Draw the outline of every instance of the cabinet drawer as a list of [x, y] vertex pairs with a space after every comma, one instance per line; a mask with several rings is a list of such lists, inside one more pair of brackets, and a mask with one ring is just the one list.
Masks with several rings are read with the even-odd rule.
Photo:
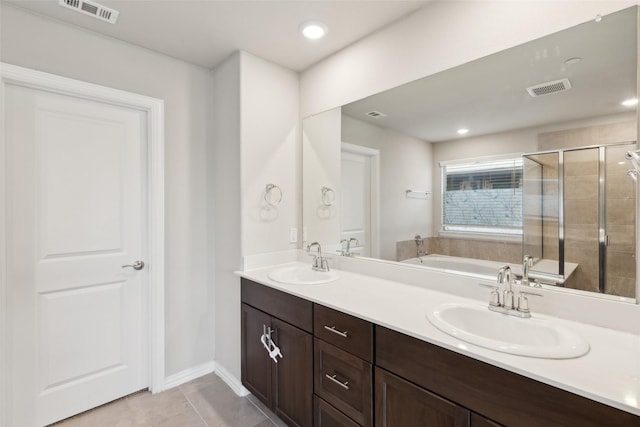
[[256, 283], [247, 279], [241, 278], [241, 298], [242, 302], [267, 313], [303, 330], [311, 333], [313, 329], [313, 303], [267, 286]]
[[361, 358], [372, 363], [373, 360], [373, 325], [369, 322], [335, 310], [316, 304], [314, 307], [314, 335], [319, 338]]
[[314, 375], [315, 373], [314, 389], [315, 393], [361, 425], [366, 427], [372, 425], [372, 365], [365, 361], [330, 344], [316, 338], [314, 342], [315, 364]]
[[316, 396], [314, 398], [314, 427], [358, 427], [359, 425], [332, 406]]

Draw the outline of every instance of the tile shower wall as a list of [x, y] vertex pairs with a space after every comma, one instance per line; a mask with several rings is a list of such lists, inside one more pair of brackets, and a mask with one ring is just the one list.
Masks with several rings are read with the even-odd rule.
[[541, 214], [543, 205], [542, 192], [542, 176], [543, 166], [539, 163], [525, 159], [523, 163], [524, 170], [523, 193], [523, 212], [524, 238], [523, 236], [524, 245], [523, 256], [526, 254], [536, 258], [542, 258], [542, 251], [543, 247], [542, 240], [543, 223]]
[[599, 288], [599, 277], [598, 256], [599, 252], [598, 233], [599, 226], [598, 219], [598, 208], [599, 204], [598, 191], [598, 148], [566, 152], [564, 156], [565, 163], [564, 172], [565, 244], [565, 261], [577, 263], [578, 267], [567, 286], [578, 289], [597, 292]]
[[546, 164], [543, 166], [542, 175], [543, 182], [542, 187], [542, 197], [543, 201], [542, 212], [542, 246], [542, 258], [558, 260], [559, 256], [559, 247], [558, 242], [559, 238], [558, 231], [558, 217], [559, 213], [557, 199], [558, 201], [558, 169], [557, 164], [552, 165]]
[[[599, 274], [598, 219], [598, 149], [593, 149], [565, 152], [565, 261], [580, 264], [574, 274], [564, 286], [589, 291], [598, 291]], [[630, 146], [607, 146], [606, 151], [606, 231], [610, 240], [607, 250], [605, 292], [609, 294], [628, 297], [635, 297], [636, 264], [635, 259], [635, 184], [626, 174], [629, 165], [623, 156]], [[585, 146], [615, 144], [636, 140], [637, 135], [635, 121], [624, 122], [539, 134], [538, 150], [570, 148]], [[545, 222], [544, 233], [545, 257], [550, 258], [553, 251], [557, 251], [557, 232], [552, 231], [557, 224]], [[551, 179], [554, 171], [545, 167], [544, 179]], [[543, 191], [553, 191], [550, 186]]]

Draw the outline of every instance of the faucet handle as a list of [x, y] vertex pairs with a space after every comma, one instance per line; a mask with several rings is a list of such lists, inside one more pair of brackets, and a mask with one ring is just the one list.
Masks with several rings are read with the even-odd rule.
[[496, 288], [491, 291], [489, 305], [497, 307], [501, 306], [500, 300], [500, 296], [499, 292], [497, 288]]
[[517, 311], [523, 313], [530, 313], [530, 309], [529, 308], [527, 295], [541, 297], [543, 297], [543, 295], [536, 293], [525, 291], [520, 291], [519, 294], [518, 300]]
[[479, 286], [491, 289], [489, 305], [492, 306], [497, 307], [501, 306], [500, 301], [500, 296], [499, 289], [497, 286], [485, 284], [483, 283], [478, 283], [478, 287]]

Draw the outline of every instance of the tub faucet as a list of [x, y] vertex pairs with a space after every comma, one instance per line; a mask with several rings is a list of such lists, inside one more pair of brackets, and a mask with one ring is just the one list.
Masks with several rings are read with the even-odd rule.
[[330, 271], [328, 260], [322, 256], [321, 246], [319, 242], [313, 242], [307, 246], [307, 252], [311, 252], [311, 248], [317, 248], [317, 255], [314, 255], [312, 266], [312, 270], [326, 272]]
[[428, 255], [428, 252], [419, 248], [424, 245], [424, 239], [418, 234], [414, 235], [414, 239], [416, 246], [416, 258], [421, 262], [419, 263], [423, 263], [423, 261], [421, 257], [424, 256]]

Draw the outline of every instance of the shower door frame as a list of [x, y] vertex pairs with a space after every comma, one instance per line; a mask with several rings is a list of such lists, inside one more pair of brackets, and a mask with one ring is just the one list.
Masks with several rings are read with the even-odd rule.
[[[568, 152], [592, 149], [598, 149], [598, 264], [598, 289], [601, 294], [605, 294], [606, 289], [607, 255], [607, 250], [609, 239], [607, 232], [606, 185], [606, 148], [611, 147], [628, 145], [637, 147], [637, 141], [627, 141], [608, 144], [584, 146], [541, 151], [528, 153], [524, 153], [522, 157], [547, 154], [558, 154], [558, 272], [557, 276], [563, 281], [556, 284], [562, 285], [566, 279], [564, 275], [565, 220], [564, 197], [564, 173], [565, 163], [564, 154]], [[638, 220], [636, 211], [635, 220], [636, 236]], [[638, 198], [636, 189], [636, 204]], [[635, 295], [636, 301], [639, 295]], [[637, 270], [636, 272], [636, 283], [637, 281]], [[523, 233], [523, 243], [525, 237]]]

